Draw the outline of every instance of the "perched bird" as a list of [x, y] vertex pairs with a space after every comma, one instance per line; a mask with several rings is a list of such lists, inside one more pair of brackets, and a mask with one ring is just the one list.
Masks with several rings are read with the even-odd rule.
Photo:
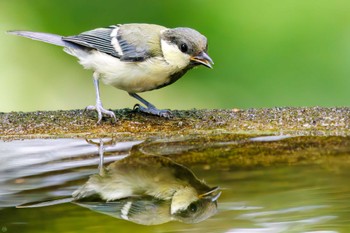
[[63, 36], [46, 33], [25, 31], [9, 31], [8, 33], [29, 38], [64, 47], [64, 51], [78, 58], [80, 63], [84, 68], [93, 70], [93, 78], [96, 95], [96, 105], [87, 107], [86, 110], [96, 110], [98, 114], [98, 123], [101, 121], [103, 113], [117, 120], [113, 111], [107, 110], [103, 107], [100, 96], [99, 89], [99, 79], [104, 83], [125, 91], [145, 105], [146, 106], [136, 105], [139, 111], [163, 117], [171, 117], [171, 112], [167, 110], [160, 110], [144, 99], [140, 97], [137, 93], [158, 89], [173, 83], [183, 76], [190, 69], [198, 65], [203, 65], [211, 69], [213, 62], [207, 53], [208, 46], [206, 37], [194, 29], [181, 27], [170, 29], [159, 25], [149, 24], [121, 24], [87, 31], [75, 36]]
[[210, 187], [196, 177], [189, 169], [182, 165], [178, 164], [167, 158], [160, 156], [135, 156], [131, 155], [121, 160], [115, 162], [104, 168], [102, 173], [92, 175], [86, 183], [73, 193], [73, 203], [107, 215], [145, 225], [151, 225], [160, 224], [171, 221], [178, 221], [188, 223], [197, 223], [208, 218], [217, 212], [217, 200], [221, 193], [218, 187]]

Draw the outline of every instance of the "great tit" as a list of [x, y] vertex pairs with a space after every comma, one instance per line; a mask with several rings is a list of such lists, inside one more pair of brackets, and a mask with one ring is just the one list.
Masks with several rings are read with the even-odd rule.
[[188, 223], [196, 223], [205, 220], [217, 212], [217, 200], [221, 193], [218, 187], [210, 187], [196, 177], [188, 168], [162, 156], [135, 156], [131, 155], [121, 160], [115, 162], [106, 167], [102, 173], [92, 175], [86, 183], [73, 193], [73, 202], [79, 205], [104, 214], [145, 225], [152, 225], [159, 224], [171, 221], [178, 221]]
[[[74, 142], [74, 148], [66, 147], [67, 148], [83, 150], [80, 154], [64, 153], [49, 154], [53, 156], [42, 156], [50, 152], [45, 149], [55, 148], [56, 142], [38, 142], [41, 153], [37, 155], [42, 159], [26, 160], [27, 156], [17, 156], [20, 163], [10, 162], [5, 170], [6, 176], [0, 176], [0, 194], [0, 207], [15, 206], [19, 208], [30, 208], [43, 207], [67, 203], [73, 203], [91, 210], [136, 223], [146, 225], [153, 225], [173, 221], [178, 221], [188, 223], [197, 223], [210, 217], [217, 212], [217, 203], [221, 192], [218, 187], [209, 186], [202, 180], [198, 179], [190, 169], [163, 156], [145, 155], [138, 146], [132, 147], [142, 142], [133, 142], [117, 143], [113, 140], [104, 140], [100, 139], [98, 143], [94, 140], [86, 140], [90, 144], [97, 145], [100, 158], [98, 173], [92, 164], [97, 164], [93, 157], [89, 162], [80, 160], [89, 154], [81, 142]], [[125, 152], [130, 151], [130, 155], [126, 156]], [[103, 164], [105, 159], [107, 165]], [[58, 142], [61, 146], [62, 142]]]
[[87, 107], [86, 110], [96, 110], [98, 114], [98, 123], [100, 123], [102, 118], [102, 114], [106, 114], [116, 120], [114, 112], [103, 108], [99, 91], [99, 80], [101, 79], [103, 83], [110, 85], [127, 92], [146, 106], [135, 105], [139, 111], [163, 117], [171, 117], [171, 112], [167, 110], [160, 110], [144, 99], [140, 97], [137, 93], [158, 89], [173, 83], [183, 76], [187, 71], [196, 66], [201, 65], [212, 68], [213, 61], [207, 53], [207, 38], [194, 29], [181, 27], [171, 29], [159, 25], [151, 24], [118, 24], [118, 25], [95, 29], [73, 36], [63, 36], [46, 33], [25, 31], [8, 31], [8, 33], [29, 38], [64, 47], [65, 52], [78, 58], [80, 63], [84, 68], [93, 70], [93, 78], [96, 95], [96, 105]]

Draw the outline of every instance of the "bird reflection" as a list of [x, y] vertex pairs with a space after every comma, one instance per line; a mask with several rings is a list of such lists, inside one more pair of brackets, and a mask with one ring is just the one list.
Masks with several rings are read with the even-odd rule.
[[[166, 157], [158, 156], [142, 155], [136, 148], [130, 149], [141, 141], [118, 143], [112, 140], [87, 141], [90, 145], [83, 141], [59, 141], [59, 146], [64, 145], [64, 150], [57, 150], [57, 146], [38, 141], [36, 147], [29, 143], [31, 156], [37, 158], [28, 160], [29, 156], [21, 150], [18, 154], [8, 154], [13, 160], [2, 160], [5, 164], [0, 171], [0, 195], [0, 206], [15, 206], [23, 208], [45, 207], [70, 202], [97, 212], [144, 225], [152, 225], [165, 223], [171, 221], [178, 221], [186, 223], [196, 223], [204, 220], [217, 213], [217, 201], [221, 193], [218, 187], [210, 187], [195, 176], [193, 172], [186, 167]], [[100, 157], [98, 173], [95, 172], [97, 162], [90, 144], [97, 145]], [[32, 151], [36, 151], [33, 155]]]
[[[140, 224], [149, 225], [160, 224], [171, 221], [179, 221], [187, 223], [196, 223], [205, 220], [217, 212], [217, 200], [221, 193], [218, 187], [211, 188], [202, 181], [199, 180], [188, 168], [175, 162], [168, 158], [160, 156], [134, 156], [132, 155], [108, 165], [105, 169], [100, 162], [99, 174], [92, 175], [86, 183], [73, 193], [73, 202], [79, 205], [104, 214], [134, 222]], [[104, 158], [100, 155], [101, 160]], [[99, 153], [103, 153], [102, 149]]]

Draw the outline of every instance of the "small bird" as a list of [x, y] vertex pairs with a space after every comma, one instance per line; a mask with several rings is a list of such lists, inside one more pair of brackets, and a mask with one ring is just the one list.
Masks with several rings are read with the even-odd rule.
[[[0, 207], [34, 208], [45, 207], [67, 203], [72, 203], [102, 214], [144, 225], [153, 225], [165, 223], [171, 221], [178, 221], [186, 223], [197, 223], [205, 220], [217, 213], [219, 198], [222, 190], [217, 186], [208, 186], [203, 179], [198, 178], [189, 168], [176, 162], [172, 158], [159, 155], [146, 155], [142, 148], [148, 144], [138, 147], [141, 141], [116, 143], [115, 139], [107, 140], [100, 139], [98, 143], [94, 140], [85, 140], [90, 144], [98, 146], [99, 164], [97, 169], [85, 162], [79, 161], [87, 154], [72, 157], [72, 153], [52, 153], [52, 149], [62, 145], [62, 141], [58, 142], [45, 142], [49, 147], [43, 147], [42, 141], [35, 145], [29, 144], [19, 144], [42, 149], [37, 159], [22, 153], [17, 155], [9, 152], [11, 159], [4, 166], [3, 160], [0, 167]], [[84, 143], [74, 142], [71, 146], [79, 148], [85, 148]], [[51, 168], [56, 172], [49, 172]], [[47, 154], [51, 156], [41, 156]]]
[[106, 214], [114, 217], [145, 225], [153, 225], [160, 224], [171, 221], [178, 221], [186, 223], [198, 223], [214, 215], [217, 211], [217, 201], [221, 193], [220, 187], [210, 187], [201, 180], [196, 177], [193, 172], [186, 167], [175, 162], [168, 158], [161, 156], [130, 155], [109, 165], [101, 170], [99, 174], [92, 175], [87, 182], [72, 194], [74, 203], [100, 213]]
[[86, 110], [96, 110], [98, 114], [98, 124], [102, 119], [102, 113], [112, 117], [116, 122], [116, 117], [113, 111], [107, 110], [103, 107], [99, 90], [99, 80], [106, 84], [125, 91], [145, 105], [145, 107], [138, 104], [134, 105], [139, 111], [163, 117], [171, 117], [171, 112], [167, 110], [159, 110], [155, 106], [138, 95], [137, 93], [158, 89], [173, 83], [183, 76], [186, 72], [196, 66], [201, 65], [212, 68], [213, 61], [207, 53], [208, 46], [207, 42], [207, 38], [194, 29], [183, 27], [174, 28], [170, 29], [159, 25], [151, 24], [120, 24], [88, 31], [82, 33], [74, 36], [63, 36], [47, 33], [24, 31], [8, 31], [8, 33], [64, 47], [65, 52], [78, 58], [80, 63], [84, 68], [93, 70], [93, 79], [96, 95], [96, 105], [86, 107]]

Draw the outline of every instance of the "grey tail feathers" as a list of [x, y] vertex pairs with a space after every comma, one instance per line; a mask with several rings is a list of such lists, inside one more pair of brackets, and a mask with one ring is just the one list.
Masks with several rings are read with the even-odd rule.
[[52, 44], [65, 47], [75, 47], [76, 45], [70, 42], [65, 42], [67, 41], [62, 40], [62, 36], [48, 33], [37, 32], [25, 31], [7, 31], [8, 34], [10, 34], [25, 37], [35, 40], [41, 41]]
[[16, 208], [30, 208], [45, 207], [59, 204], [68, 203], [73, 201], [73, 198], [69, 197], [68, 198], [64, 198], [55, 200], [39, 202], [28, 203], [16, 206]]

